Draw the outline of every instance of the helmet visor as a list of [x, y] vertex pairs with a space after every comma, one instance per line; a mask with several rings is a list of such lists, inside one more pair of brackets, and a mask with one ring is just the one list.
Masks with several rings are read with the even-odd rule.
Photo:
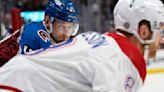
[[76, 34], [79, 29], [79, 23], [67, 22], [56, 19], [56, 20], [53, 26], [54, 29], [52, 30], [55, 30], [59, 32], [61, 34], [67, 36], [71, 36], [76, 35]]

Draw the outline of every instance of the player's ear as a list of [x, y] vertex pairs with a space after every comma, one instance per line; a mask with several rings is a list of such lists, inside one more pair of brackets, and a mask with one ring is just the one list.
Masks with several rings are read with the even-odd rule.
[[49, 16], [47, 15], [45, 15], [44, 18], [44, 22], [43, 22], [47, 29], [51, 29], [50, 28], [51, 21]]
[[50, 17], [47, 15], [44, 16], [44, 21], [45, 25], [49, 25], [51, 21], [50, 22]]

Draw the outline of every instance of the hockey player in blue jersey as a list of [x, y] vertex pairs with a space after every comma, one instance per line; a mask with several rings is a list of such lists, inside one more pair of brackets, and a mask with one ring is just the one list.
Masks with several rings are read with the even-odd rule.
[[[24, 30], [20, 29], [15, 32], [1, 41], [0, 42], [0, 66], [4, 65], [9, 60], [15, 55], [20, 53], [19, 50], [23, 54], [30, 51], [31, 50], [36, 50], [42, 48], [47, 48], [51, 45], [67, 40], [71, 35], [71, 37], [73, 36], [77, 33], [79, 26], [78, 21], [79, 23], [78, 14], [78, 13], [75, 7], [72, 2], [73, 1], [67, 0], [49, 0], [49, 2], [46, 7], [45, 12], [45, 16], [43, 21], [39, 22], [35, 22], [25, 25], [23, 29]], [[20, 44], [21, 48], [20, 50], [19, 46]], [[20, 35], [21, 33], [21, 37]]]
[[77, 32], [79, 28], [79, 22], [77, 9], [75, 7], [72, 1], [70, 0], [49, 0], [49, 2], [47, 5], [45, 9], [45, 13], [44, 20], [40, 22], [33, 22], [24, 26], [23, 31], [22, 31], [19, 43], [21, 47], [22, 51], [21, 53], [24, 54], [27, 52], [28, 52], [31, 50], [36, 50], [42, 48], [47, 48], [54, 44], [67, 40], [70, 37], [76, 35]]

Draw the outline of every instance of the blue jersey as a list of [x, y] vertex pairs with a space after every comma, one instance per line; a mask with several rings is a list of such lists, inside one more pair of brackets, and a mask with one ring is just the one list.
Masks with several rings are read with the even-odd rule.
[[42, 48], [48, 48], [51, 44], [50, 40], [50, 36], [45, 27], [43, 24], [43, 21], [39, 22], [33, 22], [29, 24], [26, 24], [24, 27], [23, 31], [22, 31], [19, 43], [21, 47], [22, 51], [21, 53], [24, 54], [27, 52], [29, 52], [31, 50], [36, 50]]

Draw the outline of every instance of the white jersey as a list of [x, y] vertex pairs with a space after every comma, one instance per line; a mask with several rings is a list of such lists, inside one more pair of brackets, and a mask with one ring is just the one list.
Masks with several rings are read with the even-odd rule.
[[[136, 92], [143, 83], [145, 76], [140, 73], [140, 69], [136, 67], [131, 60], [121, 49], [117, 43], [115, 39], [110, 36], [97, 34], [98, 33], [87, 32], [89, 33], [84, 33], [79, 35], [75, 38], [62, 43], [45, 50], [40, 50], [33, 52], [28, 55], [20, 55], [16, 56], [3, 66], [0, 70], [0, 92], [6, 90], [14, 90], [18, 92], [65, 92]], [[137, 63], [142, 64], [141, 61]], [[144, 73], [145, 75], [145, 71], [143, 68]], [[144, 67], [145, 65], [140, 65]], [[132, 52], [133, 54], [133, 49]]]

